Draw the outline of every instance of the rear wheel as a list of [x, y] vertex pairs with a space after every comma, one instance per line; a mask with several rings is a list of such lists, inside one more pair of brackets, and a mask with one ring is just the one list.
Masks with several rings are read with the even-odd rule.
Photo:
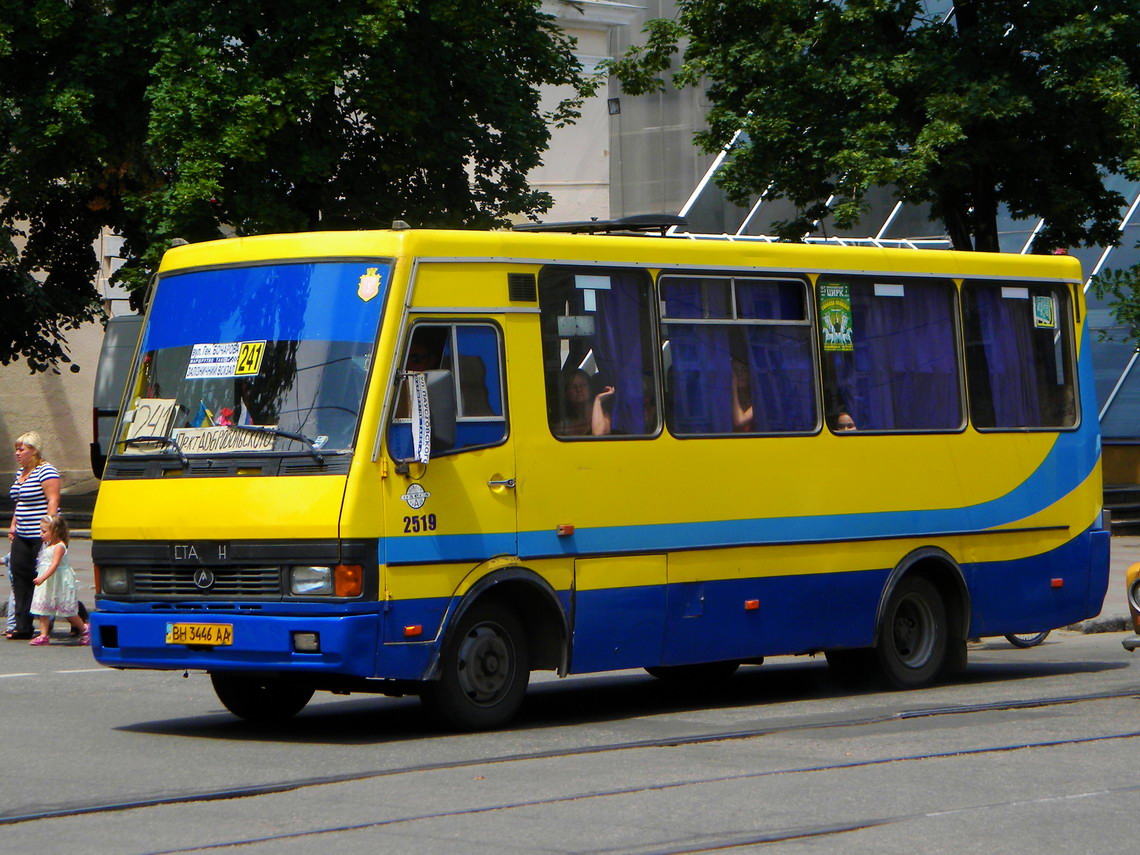
[[515, 714], [521, 705], [529, 680], [527, 640], [521, 623], [509, 609], [499, 604], [489, 603], [474, 606], [461, 620], [454, 633], [447, 640], [441, 655], [441, 671], [439, 680], [423, 683], [421, 701], [431, 716], [447, 726], [468, 731], [491, 729], [505, 725]]
[[1006, 640], [1015, 647], [1022, 648], [1029, 648], [1041, 644], [1051, 632], [1047, 630], [1036, 633], [1012, 634], [1005, 635]]
[[945, 605], [937, 588], [926, 578], [919, 576], [907, 576], [900, 581], [890, 596], [879, 627], [876, 657], [882, 675], [888, 684], [899, 689], [919, 688], [928, 684], [941, 672], [946, 658], [948, 639], [948, 629]]
[[705, 683], [718, 682], [729, 679], [738, 669], [741, 664], [737, 661], [720, 661], [722, 662], [703, 663], [674, 666], [651, 666], [644, 669], [652, 676], [661, 680], [678, 683]]
[[230, 712], [242, 719], [260, 723], [280, 722], [293, 717], [308, 703], [314, 692], [312, 688], [276, 678], [236, 673], [215, 672], [210, 674], [213, 687], [219, 699]]

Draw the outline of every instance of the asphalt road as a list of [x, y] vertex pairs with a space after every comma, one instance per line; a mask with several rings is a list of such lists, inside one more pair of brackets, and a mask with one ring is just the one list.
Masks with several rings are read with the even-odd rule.
[[[209, 852], [221, 849], [252, 853], [541, 853], [840, 852], [847, 853], [1132, 851], [1140, 828], [1140, 774], [1134, 761], [1140, 744], [1140, 661], [1119, 645], [1125, 633], [1054, 632], [1041, 647], [1020, 651], [997, 639], [970, 646], [970, 668], [960, 680], [914, 692], [845, 689], [834, 682], [821, 658], [780, 657], [742, 671], [724, 685], [677, 687], [633, 671], [561, 680], [538, 674], [515, 725], [501, 732], [472, 735], [441, 733], [424, 720], [417, 700], [319, 695], [294, 721], [269, 730], [238, 721], [221, 708], [204, 674], [112, 671], [95, 665], [88, 649], [70, 644], [61, 630], [50, 648], [0, 641], [0, 719], [4, 735], [0, 789], [0, 850], [103, 853]], [[1122, 590], [1114, 580], [1109, 607], [1121, 612]], [[83, 541], [72, 552], [80, 567]]]
[[0, 789], [3, 851], [116, 853], [201, 852], [237, 846], [241, 852], [683, 853], [715, 850], [781, 852], [1059, 852], [1095, 844], [1099, 851], [1131, 851], [1139, 830], [1140, 776], [1133, 761], [1140, 744], [1138, 661], [1119, 646], [1122, 633], [1090, 635], [1059, 631], [1039, 648], [1017, 651], [1001, 640], [974, 645], [964, 679], [917, 692], [849, 691], [835, 685], [821, 659], [783, 658], [743, 671], [721, 686], [676, 688], [637, 672], [536, 682], [514, 727], [476, 736], [440, 733], [424, 721], [417, 700], [320, 696], [292, 722], [269, 730], [242, 723], [221, 709], [203, 675], [114, 671], [95, 667], [86, 649], [62, 644], [43, 649], [15, 643], [0, 648], [0, 718], [4, 723], [4, 775]]

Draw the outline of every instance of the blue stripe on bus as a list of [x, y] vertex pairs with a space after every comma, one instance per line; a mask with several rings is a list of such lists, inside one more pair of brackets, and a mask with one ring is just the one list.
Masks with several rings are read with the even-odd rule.
[[1058, 434], [1047, 456], [1032, 475], [1006, 495], [971, 506], [955, 508], [620, 526], [577, 529], [573, 537], [559, 537], [554, 530], [519, 531], [517, 549], [512, 532], [385, 538], [380, 545], [380, 561], [395, 564], [446, 561], [479, 561], [497, 555], [518, 555], [524, 558], [547, 556], [610, 554], [687, 549], [896, 537], [935, 537], [941, 534], [958, 534], [989, 530], [1024, 519], [1046, 508], [1079, 487], [1094, 469], [1099, 452], [1095, 423], [1087, 419], [1080, 430]]
[[[804, 653], [833, 648], [867, 647], [873, 643], [877, 607], [890, 572], [886, 568], [877, 570], [690, 582], [670, 585], [577, 592], [571, 671], [577, 673], [661, 664], [670, 665]], [[970, 635], [985, 636], [1054, 629], [1098, 614], [1108, 580], [1108, 531], [1086, 531], [1067, 543], [1042, 555], [1008, 561], [963, 565], [971, 597]], [[746, 601], [755, 601], [754, 608], [745, 608]]]

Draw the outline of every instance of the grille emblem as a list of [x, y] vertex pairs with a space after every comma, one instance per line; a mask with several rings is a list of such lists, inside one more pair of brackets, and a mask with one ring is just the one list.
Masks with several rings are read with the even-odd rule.
[[215, 584], [215, 577], [212, 571], [204, 567], [198, 569], [194, 574], [193, 579], [195, 586], [201, 590], [208, 590]]

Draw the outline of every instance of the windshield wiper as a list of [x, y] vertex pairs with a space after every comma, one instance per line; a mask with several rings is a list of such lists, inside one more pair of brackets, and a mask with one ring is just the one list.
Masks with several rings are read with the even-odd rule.
[[155, 436], [137, 436], [122, 440], [117, 444], [126, 446], [148, 442], [160, 443], [165, 446], [172, 447], [179, 458], [183, 469], [189, 468], [189, 462], [178, 443], [170, 437], [154, 435]]
[[234, 429], [271, 434], [303, 443], [307, 446], [307, 450], [313, 457], [318, 465], [323, 465], [324, 461], [315, 440], [300, 433], [283, 430], [276, 427], [252, 425], [232, 425]]

